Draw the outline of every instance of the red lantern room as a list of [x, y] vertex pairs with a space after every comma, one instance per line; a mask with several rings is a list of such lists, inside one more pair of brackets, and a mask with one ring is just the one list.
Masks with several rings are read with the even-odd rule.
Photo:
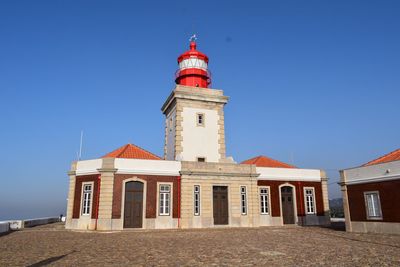
[[178, 62], [179, 68], [176, 73], [176, 78], [175, 80], [176, 84], [196, 87], [207, 88], [211, 83], [211, 75], [208, 69], [208, 57], [196, 49], [195, 35], [190, 38], [190, 50], [185, 52], [178, 57]]

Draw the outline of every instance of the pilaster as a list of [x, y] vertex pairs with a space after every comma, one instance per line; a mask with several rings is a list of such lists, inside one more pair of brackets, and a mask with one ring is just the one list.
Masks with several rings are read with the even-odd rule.
[[75, 194], [75, 192], [76, 174], [77, 162], [73, 162], [71, 165], [71, 169], [68, 173], [69, 179], [69, 184], [68, 197], [67, 204], [66, 219], [66, 223], [65, 225], [66, 229], [70, 229], [71, 227], [73, 211], [73, 207]]
[[343, 202], [343, 206], [345, 218], [345, 221], [346, 231], [351, 232], [352, 232], [351, 217], [349, 209], [348, 193], [347, 192], [346, 178], [345, 171], [341, 170], [340, 173], [341, 178], [341, 182], [339, 183], [341, 187]]
[[112, 230], [112, 210], [113, 196], [114, 174], [118, 170], [114, 168], [114, 164], [115, 158], [104, 158], [102, 164], [102, 168], [98, 169], [100, 176], [100, 189], [99, 204], [98, 217], [98, 221], [97, 230]]
[[218, 137], [219, 148], [219, 152], [222, 162], [226, 157], [226, 153], [225, 136], [224, 117], [224, 110], [222, 105], [221, 104], [218, 108], [218, 114], [219, 118], [218, 123], [219, 128], [218, 133], [219, 139]]
[[321, 185], [322, 189], [323, 201], [324, 213], [327, 218], [330, 218], [330, 210], [329, 203], [328, 188], [327, 184], [328, 180], [328, 178], [325, 171], [323, 170], [320, 171], [321, 175]]

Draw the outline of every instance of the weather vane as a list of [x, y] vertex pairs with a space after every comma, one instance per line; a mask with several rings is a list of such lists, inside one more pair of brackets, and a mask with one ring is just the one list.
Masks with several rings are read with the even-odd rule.
[[196, 34], [193, 34], [189, 39], [190, 42], [198, 40], [197, 39], [197, 38]]

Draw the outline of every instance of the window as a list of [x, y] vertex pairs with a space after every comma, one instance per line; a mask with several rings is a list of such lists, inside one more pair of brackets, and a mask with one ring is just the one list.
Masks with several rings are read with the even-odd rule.
[[306, 210], [306, 214], [316, 214], [315, 203], [315, 199], [314, 188], [304, 188], [305, 198]]
[[82, 206], [82, 215], [90, 215], [91, 204], [92, 190], [92, 184], [83, 184], [83, 189]]
[[171, 187], [170, 185], [162, 184], [160, 185], [159, 194], [159, 214], [165, 216], [170, 215], [170, 199]]
[[194, 214], [195, 216], [199, 216], [200, 214], [200, 187], [199, 185], [195, 185], [194, 188]]
[[260, 200], [261, 214], [269, 214], [269, 192], [268, 188], [260, 188]]
[[196, 120], [197, 126], [203, 126], [205, 125], [204, 121], [205, 123], [205, 117], [204, 113], [197, 113], [196, 116]]
[[242, 215], [246, 215], [247, 213], [247, 201], [246, 192], [246, 188], [245, 186], [241, 186], [240, 188], [241, 196], [241, 213]]
[[205, 162], [206, 161], [205, 157], [197, 157], [197, 161], [200, 162]]
[[379, 193], [378, 191], [373, 191], [375, 192], [364, 192], [364, 194], [366, 206], [367, 219], [377, 220], [382, 219], [382, 215], [380, 202]]

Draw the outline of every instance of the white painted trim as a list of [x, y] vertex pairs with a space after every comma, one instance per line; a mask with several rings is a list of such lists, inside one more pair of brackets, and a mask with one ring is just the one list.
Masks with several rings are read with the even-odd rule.
[[177, 161], [155, 160], [130, 159], [129, 159], [115, 158], [115, 167], [117, 170], [116, 174], [138, 174], [136, 175], [145, 174], [150, 175], [171, 176], [179, 176], [181, 168], [181, 162]]
[[[201, 214], [201, 205], [202, 207], [201, 202], [202, 198], [201, 194], [202, 194], [201, 186], [200, 184], [196, 184], [194, 185], [193, 186], [193, 202], [192, 200], [193, 206], [193, 216], [201, 216], [202, 212]], [[199, 189], [198, 193], [199, 195], [199, 211], [196, 215], [195, 208], [195, 196], [196, 192], [195, 191], [195, 187], [198, 187]]]
[[[80, 218], [82, 217], [87, 218], [88, 216], [90, 219], [93, 211], [92, 208], [93, 208], [93, 204], [94, 186], [94, 182], [92, 181], [88, 181], [90, 182], [82, 182], [81, 189], [81, 193], [80, 210]], [[84, 190], [84, 186], [87, 185], [91, 185], [91, 190], [90, 203], [89, 214], [83, 214], [83, 204]]]
[[[303, 187], [304, 204], [305, 210], [305, 214], [308, 215], [316, 215], [317, 213], [317, 209], [315, 193], [315, 187]], [[311, 188], [313, 195], [313, 208], [314, 212], [312, 213], [307, 211], [307, 205], [306, 194], [306, 190], [310, 190]]]
[[284, 183], [279, 186], [279, 197], [280, 209], [280, 213], [281, 221], [282, 225], [284, 225], [282, 207], [282, 203], [281, 188], [287, 186], [292, 187], [293, 189], [293, 194], [292, 196], [294, 200], [293, 202], [294, 216], [295, 221], [294, 224], [298, 224], [297, 204], [297, 200], [296, 189], [295, 185], [293, 185], [289, 183]]
[[76, 167], [76, 176], [86, 175], [95, 174], [99, 174], [98, 169], [102, 167], [102, 159], [92, 159], [94, 160], [90, 160], [78, 161]]
[[[156, 216], [157, 214], [157, 218], [162, 217], [173, 217], [173, 188], [173, 182], [157, 182], [157, 202], [156, 207], [157, 211]], [[169, 185], [170, 187], [170, 205], [169, 214], [160, 214], [160, 205], [159, 207], [160, 201], [160, 185]]]
[[351, 181], [346, 181], [345, 183], [346, 185], [361, 184], [376, 182], [382, 182], [395, 180], [399, 180], [400, 178], [400, 176], [396, 175], [392, 176], [380, 177], [382, 176], [376, 177], [367, 178]]
[[[179, 176], [181, 168], [181, 161], [154, 160], [135, 159], [115, 158], [115, 167], [117, 170], [116, 174], [138, 174], [136, 175], [144, 174], [149, 175], [172, 176]], [[98, 170], [102, 167], [102, 159], [97, 159], [93, 160], [79, 161], [77, 163], [76, 176], [88, 175], [93, 174], [99, 174]]]
[[[365, 191], [363, 192], [365, 204], [366, 215], [366, 219], [370, 221], [379, 221], [383, 220], [383, 214], [381, 206], [380, 195], [378, 190], [373, 190], [375, 191]], [[375, 194], [377, 195], [379, 208], [380, 214], [382, 216], [378, 217], [374, 217], [369, 215], [369, 209], [367, 197], [368, 194]]]
[[398, 179], [400, 179], [400, 160], [394, 161], [379, 164], [375, 165], [363, 166], [355, 168], [350, 169], [342, 170], [345, 178], [345, 184], [356, 184], [374, 182], [388, 181]]
[[256, 172], [260, 174], [257, 180], [268, 180], [291, 181], [302, 181], [321, 182], [321, 170], [309, 169], [282, 168], [260, 167], [256, 167]]
[[[271, 193], [270, 186], [258, 186], [258, 198], [259, 214], [263, 216], [266, 215], [272, 216], [271, 203]], [[267, 189], [268, 195], [268, 213], [262, 213], [261, 210], [261, 189]]]
[[122, 223], [121, 228], [124, 229], [133, 229], [131, 228], [124, 228], [124, 220], [125, 216], [124, 212], [125, 196], [125, 186], [127, 182], [135, 181], [144, 183], [143, 184], [143, 205], [142, 210], [143, 214], [142, 221], [142, 225], [141, 229], [144, 229], [146, 224], [146, 217], [147, 197], [147, 181], [136, 177], [133, 177], [122, 180], [121, 209], [121, 218], [120, 218]]
[[[248, 193], [247, 186], [245, 185], [240, 185], [239, 187], [240, 203], [240, 212], [242, 216], [247, 216], [248, 214]], [[246, 211], [247, 212], [243, 213], [242, 206], [242, 193], [241, 189], [244, 188], [245, 190], [244, 194], [245, 196], [245, 207]]]

